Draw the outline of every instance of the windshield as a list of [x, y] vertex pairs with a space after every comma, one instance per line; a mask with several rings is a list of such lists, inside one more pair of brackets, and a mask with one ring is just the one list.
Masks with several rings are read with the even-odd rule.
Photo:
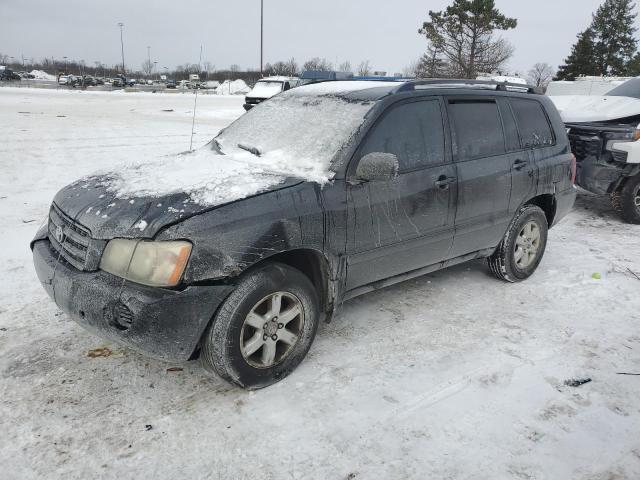
[[348, 101], [338, 96], [305, 94], [303, 89], [292, 89], [257, 106], [238, 119], [220, 134], [216, 139], [224, 154], [244, 153], [253, 151], [256, 159], [260, 156], [263, 164], [273, 160], [275, 168], [286, 164], [292, 170], [292, 174], [308, 171], [322, 172], [328, 177], [332, 176], [334, 157], [358, 129], [374, 102]]
[[249, 95], [253, 97], [264, 98], [270, 98], [275, 95], [281, 92], [283, 87], [283, 83], [278, 81], [258, 81], [255, 86]]
[[608, 96], [620, 96], [636, 98], [640, 99], [640, 78], [633, 78], [613, 89], [606, 94]]

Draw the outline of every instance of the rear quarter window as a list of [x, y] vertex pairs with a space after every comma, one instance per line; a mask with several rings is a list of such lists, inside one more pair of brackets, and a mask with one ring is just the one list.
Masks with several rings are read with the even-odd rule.
[[515, 116], [519, 132], [521, 143], [523, 148], [533, 148], [553, 145], [555, 142], [555, 138], [547, 116], [542, 106], [538, 101], [522, 99], [510, 99], [509, 101]]

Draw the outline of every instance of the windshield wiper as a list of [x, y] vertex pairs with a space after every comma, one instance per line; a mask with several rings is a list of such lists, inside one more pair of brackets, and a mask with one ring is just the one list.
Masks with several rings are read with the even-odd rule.
[[259, 149], [254, 146], [249, 145], [241, 143], [237, 145], [237, 147], [250, 153], [258, 157], [262, 156], [261, 155], [261, 153]]

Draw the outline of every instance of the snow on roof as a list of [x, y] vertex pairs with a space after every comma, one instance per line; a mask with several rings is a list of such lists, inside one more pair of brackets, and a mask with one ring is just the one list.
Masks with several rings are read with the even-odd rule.
[[385, 87], [391, 90], [400, 86], [402, 82], [378, 81], [329, 81], [323, 82], [315, 83], [299, 87], [293, 90], [299, 94], [304, 95], [316, 95], [339, 94], [343, 94], [377, 88]]
[[293, 77], [279, 76], [271, 76], [269, 77], [262, 78], [257, 82], [274, 81], [283, 82], [290, 81], [294, 79]]

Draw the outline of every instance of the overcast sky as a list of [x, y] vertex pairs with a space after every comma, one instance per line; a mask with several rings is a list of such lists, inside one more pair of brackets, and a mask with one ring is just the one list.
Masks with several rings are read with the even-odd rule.
[[[96, 60], [109, 64], [120, 63], [120, 42], [118, 22], [124, 22], [125, 60], [128, 68], [139, 70], [147, 55], [147, 46], [151, 46], [152, 61], [158, 61], [159, 67], [198, 62], [200, 44], [204, 47], [203, 59], [222, 69], [236, 63], [244, 68], [259, 68], [259, 38], [260, 0], [60, 0], [0, 0], [0, 53], [38, 59], [44, 57], [83, 59], [91, 66]], [[427, 41], [417, 33], [430, 9], [441, 10], [452, 0], [324, 0], [312, 1], [290, 0], [265, 0], [265, 62], [295, 57], [299, 64], [314, 56], [325, 57], [332, 62], [350, 60], [354, 68], [362, 60], [369, 59], [375, 71], [399, 72], [424, 52]], [[535, 62], [547, 62], [557, 67], [567, 55], [577, 33], [588, 25], [592, 13], [603, 0], [496, 0], [497, 7], [505, 14], [518, 19], [518, 29], [503, 34], [515, 45], [515, 55], [510, 64], [510, 71], [525, 73]]]

